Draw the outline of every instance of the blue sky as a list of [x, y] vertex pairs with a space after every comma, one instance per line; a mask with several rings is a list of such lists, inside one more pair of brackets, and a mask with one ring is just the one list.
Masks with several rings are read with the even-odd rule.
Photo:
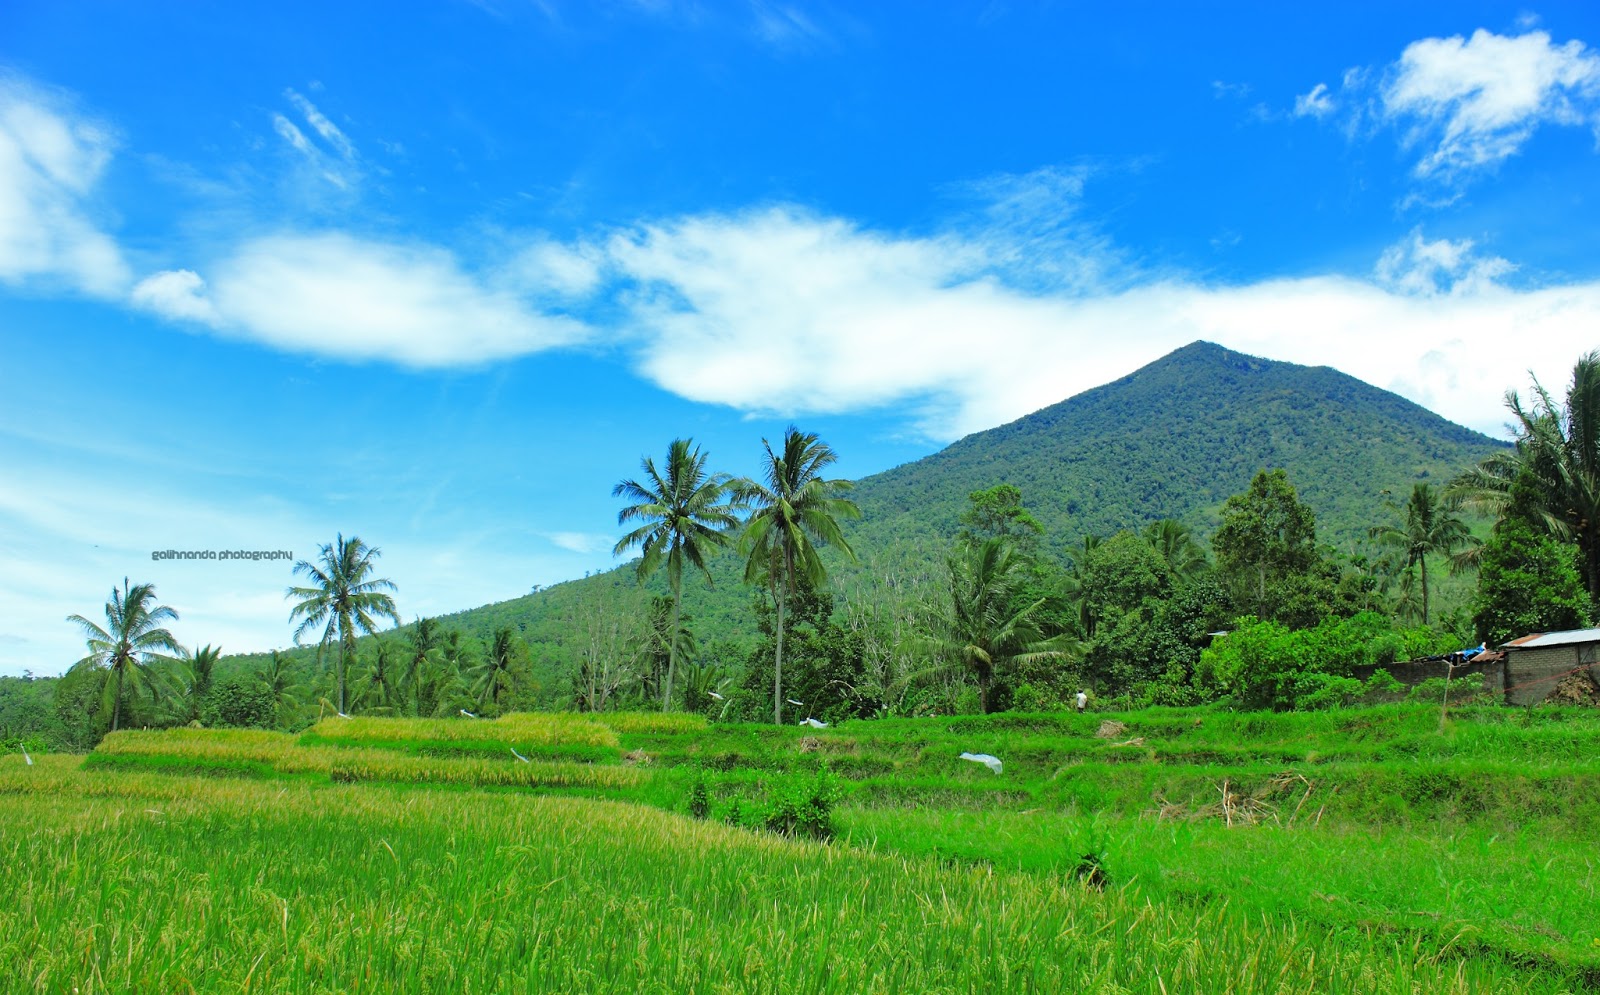
[[0, 6], [0, 563], [0, 673], [58, 673], [83, 652], [66, 614], [98, 615], [116, 580], [150, 581], [180, 614], [179, 639], [240, 652], [288, 644], [285, 564], [153, 562], [153, 549], [285, 549], [305, 558], [340, 530], [379, 545], [405, 617], [460, 610], [612, 565], [617, 481], [680, 434], [694, 437], [724, 470], [753, 473], [761, 439], [793, 420], [836, 445], [845, 477], [875, 473], [1128, 372], [1198, 337], [1273, 358], [1332, 366], [1498, 435], [1503, 392], [1536, 376], [1559, 388], [1577, 355], [1600, 344], [1600, 10], [1589, 4], [1170, 5], [453, 2], [407, 5], [23, 3]]

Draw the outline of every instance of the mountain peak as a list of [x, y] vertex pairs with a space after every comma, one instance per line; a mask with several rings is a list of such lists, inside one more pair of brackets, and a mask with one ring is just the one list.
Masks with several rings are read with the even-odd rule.
[[1452, 423], [1414, 403], [1328, 367], [1310, 367], [1252, 356], [1201, 340], [1190, 343], [1117, 380], [1079, 394], [1010, 423], [965, 437], [937, 454], [862, 481], [857, 496], [865, 515], [861, 529], [874, 531], [873, 515], [936, 517], [939, 530], [951, 530], [968, 492], [1006, 481], [1020, 488], [1033, 515], [1066, 547], [1088, 533], [1104, 535], [1164, 518], [1176, 518], [1204, 533], [1214, 526], [1221, 502], [1244, 489], [1259, 469], [1283, 468], [1319, 517], [1319, 534], [1326, 539], [1359, 538], [1384, 515], [1382, 492], [1406, 490], [1416, 480], [1445, 481], [1499, 446], [1494, 440]]

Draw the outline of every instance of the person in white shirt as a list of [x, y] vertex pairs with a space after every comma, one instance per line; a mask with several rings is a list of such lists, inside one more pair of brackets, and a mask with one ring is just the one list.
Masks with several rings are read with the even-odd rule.
[[1084, 690], [1080, 690], [1076, 696], [1076, 704], [1078, 713], [1083, 714], [1086, 710], [1088, 698], [1087, 694]]

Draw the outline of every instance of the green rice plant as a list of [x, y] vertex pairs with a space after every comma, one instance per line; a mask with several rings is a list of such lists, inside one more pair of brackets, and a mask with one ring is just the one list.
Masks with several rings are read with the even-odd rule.
[[[1155, 993], [1164, 992], [1496, 993], [1551, 995], [1574, 988], [1576, 978], [1386, 928], [1325, 927], [1298, 917], [1272, 917], [1219, 900], [1159, 901], [1127, 885], [1094, 894], [1064, 876], [1020, 873], [791, 841], [636, 806], [565, 798], [347, 785], [191, 780], [74, 771], [67, 767], [47, 772], [66, 781], [54, 793], [15, 794], [0, 813], [0, 972], [11, 992], [246, 992], [257, 993], [662, 992], [763, 993], [1034, 992]], [[154, 779], [186, 790], [155, 802], [140, 794]], [[17, 765], [4, 764], [0, 784], [29, 775]]]
[[691, 735], [703, 732], [709, 727], [704, 716], [692, 713], [626, 712], [596, 712], [585, 715], [591, 720], [625, 736], [644, 735]]
[[379, 717], [325, 718], [308, 729], [312, 741], [361, 745], [370, 742], [428, 741], [451, 743], [487, 741], [507, 745], [572, 745], [616, 748], [619, 744], [616, 734], [610, 727], [575, 713], [512, 713], [493, 719], [416, 719]]
[[473, 759], [433, 759], [380, 754], [351, 759], [339, 758], [332, 761], [327, 772], [331, 780], [338, 782], [382, 781], [415, 784], [445, 784], [484, 787], [612, 789], [635, 787], [649, 775], [634, 768], [576, 764], [522, 763]]
[[199, 760], [245, 760], [272, 763], [286, 756], [296, 749], [296, 738], [288, 734], [258, 730], [215, 730], [188, 728], [176, 728], [163, 730], [126, 730], [108, 734], [96, 748], [95, 753], [102, 755], [134, 755], [180, 757]]

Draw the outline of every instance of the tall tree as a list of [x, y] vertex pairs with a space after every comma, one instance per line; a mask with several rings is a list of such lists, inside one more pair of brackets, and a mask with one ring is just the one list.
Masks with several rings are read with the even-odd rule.
[[206, 696], [211, 690], [215, 667], [220, 657], [220, 648], [208, 645], [196, 650], [187, 660], [180, 660], [177, 666], [179, 717], [182, 722], [200, 722]]
[[802, 582], [820, 588], [828, 576], [818, 551], [825, 545], [837, 546], [854, 562], [855, 556], [839, 526], [840, 518], [859, 518], [860, 512], [855, 503], [842, 495], [853, 487], [850, 481], [826, 478], [821, 474], [838, 459], [834, 451], [814, 433], [803, 433], [789, 425], [778, 453], [764, 438], [763, 481], [741, 480], [735, 486], [740, 504], [753, 509], [740, 540], [740, 550], [747, 558], [745, 576], [747, 584], [765, 582], [777, 606], [774, 664], [774, 722], [781, 725], [784, 700], [782, 688], [783, 634], [788, 599]]
[[1259, 471], [1246, 492], [1229, 497], [1222, 510], [1220, 528], [1212, 539], [1219, 566], [1241, 588], [1253, 587], [1258, 614], [1265, 617], [1269, 583], [1309, 571], [1316, 563], [1314, 512], [1300, 501], [1284, 470]]
[[401, 662], [390, 641], [380, 638], [373, 639], [371, 662], [359, 675], [354, 684], [353, 702], [365, 709], [380, 708], [387, 712], [398, 713], [402, 698], [398, 683]]
[[162, 623], [179, 619], [177, 612], [168, 606], [156, 604], [155, 588], [152, 584], [130, 585], [125, 577], [123, 590], [113, 588], [111, 599], [105, 606], [106, 627], [102, 627], [79, 615], [69, 616], [67, 620], [79, 626], [87, 638], [88, 654], [71, 669], [105, 671], [103, 696], [109, 699], [112, 732], [119, 728], [126, 683], [142, 684], [153, 697], [160, 682], [154, 665], [172, 663], [184, 650]]
[[1600, 350], [1584, 354], [1575, 365], [1564, 403], [1557, 403], [1535, 379], [1531, 404], [1525, 405], [1516, 391], [1507, 392], [1506, 403], [1512, 414], [1515, 445], [1511, 450], [1493, 454], [1453, 482], [1449, 491], [1468, 506], [1489, 511], [1502, 518], [1514, 515], [1536, 524], [1556, 538], [1578, 545], [1581, 573], [1591, 601], [1600, 606]]
[[375, 634], [379, 618], [386, 618], [396, 625], [401, 624], [393, 599], [387, 592], [398, 589], [390, 580], [374, 577], [374, 562], [382, 553], [377, 547], [369, 547], [357, 536], [345, 541], [341, 532], [334, 543], [321, 546], [317, 562], [299, 561], [294, 566], [294, 574], [305, 574], [312, 583], [306, 587], [289, 587], [286, 597], [300, 599], [290, 611], [290, 621], [302, 619], [294, 634], [296, 644], [307, 631], [319, 626], [325, 627], [318, 645], [319, 664], [329, 643], [338, 639], [338, 711], [346, 712], [346, 670], [348, 658], [353, 654], [358, 633]]
[[1035, 617], [1046, 599], [1018, 605], [1016, 595], [1025, 579], [1025, 563], [1009, 539], [998, 536], [973, 544], [965, 544], [948, 561], [950, 576], [948, 609], [939, 620], [941, 631], [935, 641], [938, 649], [954, 665], [971, 671], [978, 681], [980, 709], [989, 712], [994, 675], [1014, 665], [1069, 659], [1076, 642], [1067, 636], [1045, 639]]
[[495, 629], [487, 657], [471, 672], [474, 679], [473, 696], [481, 710], [491, 706], [498, 710], [504, 693], [510, 689], [515, 678], [519, 655], [518, 648], [512, 629], [508, 625]]
[[259, 680], [267, 689], [273, 698], [278, 725], [287, 726], [301, 706], [304, 688], [297, 680], [288, 657], [280, 651], [273, 650], [268, 661], [256, 674]]
[[1148, 524], [1142, 533], [1145, 540], [1161, 557], [1174, 576], [1182, 580], [1193, 580], [1208, 567], [1205, 550], [1195, 541], [1189, 528], [1176, 520], [1165, 519]]
[[411, 637], [411, 647], [402, 677], [402, 684], [413, 691], [414, 714], [420, 717], [424, 714], [423, 701], [424, 686], [431, 675], [432, 665], [440, 649], [441, 640], [437, 622], [433, 618], [417, 618]]
[[968, 496], [969, 505], [960, 516], [961, 529], [960, 538], [976, 543], [992, 537], [1004, 537], [1014, 542], [1019, 550], [1026, 553], [1032, 552], [1044, 530], [1040, 524], [1023, 505], [1021, 490], [1013, 485], [1003, 483], [987, 489], [970, 492]]
[[[616, 556], [637, 548], [642, 552], [635, 571], [640, 584], [664, 564], [674, 604], [670, 632], [679, 633], [684, 565], [700, 570], [710, 585], [711, 575], [705, 559], [709, 553], [728, 544], [728, 531], [739, 524], [727, 500], [729, 477], [706, 472], [707, 456], [688, 439], [674, 439], [669, 446], [664, 474], [648, 456], [642, 460], [643, 481], [628, 479], [617, 484], [612, 494], [637, 502], [619, 511], [618, 524], [643, 523], [618, 541], [614, 549]], [[662, 697], [662, 710], [669, 710], [672, 699], [672, 685], [678, 653], [678, 639], [668, 640], [669, 659]]]
[[1594, 609], [1583, 586], [1575, 546], [1559, 541], [1514, 515], [1497, 524], [1479, 559], [1479, 589], [1472, 605], [1477, 638], [1492, 646], [1532, 633], [1579, 629], [1590, 625]]
[[1420, 575], [1422, 623], [1430, 624], [1430, 597], [1427, 556], [1433, 553], [1451, 556], [1462, 550], [1479, 544], [1466, 525], [1425, 481], [1414, 484], [1412, 493], [1403, 508], [1403, 523], [1399, 525], [1374, 526], [1370, 531], [1371, 538], [1397, 551], [1407, 568], [1417, 565]]

